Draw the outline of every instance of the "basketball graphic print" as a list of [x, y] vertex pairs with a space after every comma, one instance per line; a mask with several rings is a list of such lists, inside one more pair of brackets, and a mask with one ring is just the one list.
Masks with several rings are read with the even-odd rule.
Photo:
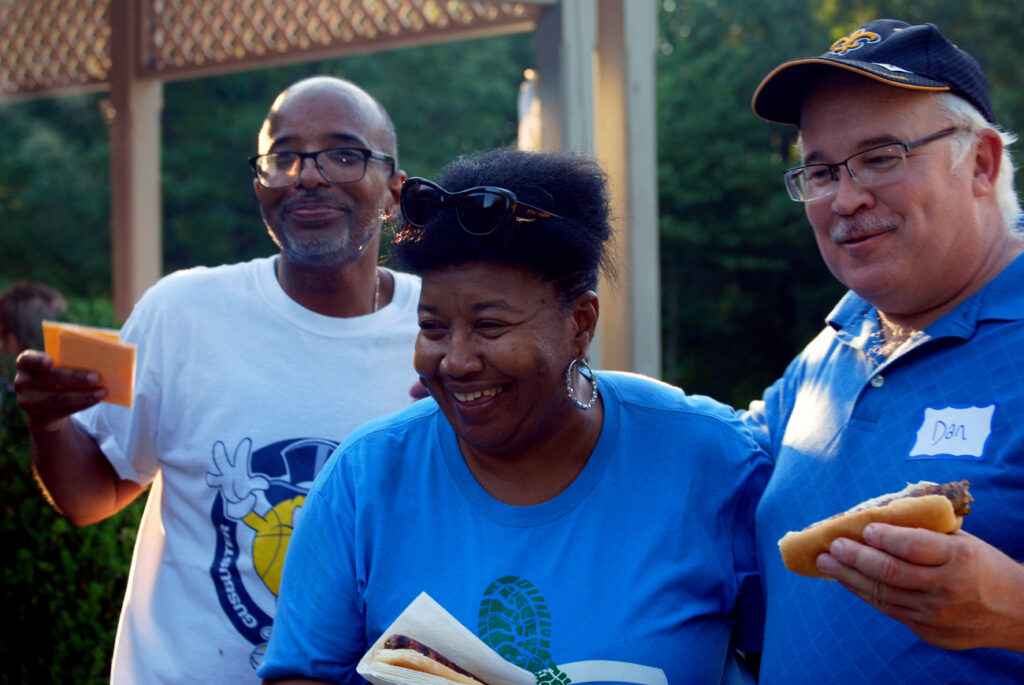
[[221, 608], [235, 629], [254, 646], [249, 662], [254, 669], [259, 666], [270, 634], [287, 546], [303, 503], [315, 477], [337, 445], [335, 441], [305, 438], [280, 441], [254, 450], [251, 439], [245, 438], [232, 447], [219, 440], [211, 448], [211, 465], [206, 476], [207, 485], [217, 491], [210, 513], [216, 539], [210, 574]]
[[255, 531], [255, 537], [252, 549], [254, 567], [258, 576], [263, 579], [264, 584], [277, 596], [279, 590], [285, 555], [294, 525], [294, 516], [304, 500], [304, 496], [298, 496], [277, 504], [263, 518], [252, 512], [243, 521]]

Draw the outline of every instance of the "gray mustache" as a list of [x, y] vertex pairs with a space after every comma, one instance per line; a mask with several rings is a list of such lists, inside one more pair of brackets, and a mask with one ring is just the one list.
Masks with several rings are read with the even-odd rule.
[[837, 243], [884, 232], [891, 230], [895, 227], [894, 223], [888, 220], [867, 218], [858, 218], [854, 219], [843, 219], [832, 228], [830, 235], [831, 239]]

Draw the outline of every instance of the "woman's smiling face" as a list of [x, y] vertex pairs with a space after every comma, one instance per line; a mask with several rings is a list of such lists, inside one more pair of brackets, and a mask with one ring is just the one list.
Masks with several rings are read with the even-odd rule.
[[576, 327], [571, 311], [562, 307], [554, 287], [527, 269], [490, 263], [475, 263], [427, 271], [423, 276], [419, 313], [420, 330], [414, 356], [414, 367], [454, 429], [463, 447], [493, 455], [516, 455], [549, 438], [567, 423], [568, 412], [574, 411], [565, 393], [563, 374], [570, 361], [577, 356], [574, 338]]

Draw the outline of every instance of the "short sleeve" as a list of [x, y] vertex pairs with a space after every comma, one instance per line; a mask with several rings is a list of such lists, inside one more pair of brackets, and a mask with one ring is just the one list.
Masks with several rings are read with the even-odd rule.
[[258, 675], [263, 678], [308, 677], [342, 683], [362, 683], [355, 671], [356, 665], [367, 648], [355, 564], [352, 502], [340, 467], [341, 453], [337, 451], [317, 480], [303, 504], [288, 548], [278, 600], [277, 611], [268, 648]]

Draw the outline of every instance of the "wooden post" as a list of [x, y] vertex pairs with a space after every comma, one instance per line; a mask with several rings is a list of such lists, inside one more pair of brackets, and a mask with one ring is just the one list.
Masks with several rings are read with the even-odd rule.
[[162, 244], [160, 174], [160, 113], [162, 105], [162, 83], [157, 79], [138, 80], [136, 66], [139, 60], [141, 3], [131, 0], [112, 0], [110, 6], [111, 38], [110, 105], [106, 110], [111, 146], [112, 257], [112, 295], [115, 317], [125, 319], [142, 293], [160, 277], [162, 270]]

